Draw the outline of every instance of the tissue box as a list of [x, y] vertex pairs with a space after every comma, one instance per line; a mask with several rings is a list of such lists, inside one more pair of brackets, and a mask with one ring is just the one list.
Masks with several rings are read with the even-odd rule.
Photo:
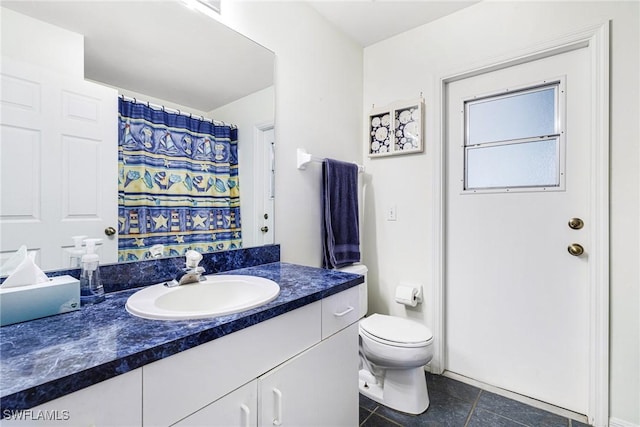
[[80, 309], [80, 285], [78, 280], [69, 275], [50, 278], [48, 282], [32, 285], [28, 285], [3, 289], [0, 285], [0, 326], [2, 326], [72, 311]]

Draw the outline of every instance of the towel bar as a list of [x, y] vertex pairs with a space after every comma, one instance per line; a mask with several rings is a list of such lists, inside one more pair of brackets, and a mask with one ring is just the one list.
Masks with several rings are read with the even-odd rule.
[[[314, 156], [309, 153], [304, 149], [298, 147], [297, 152], [297, 168], [301, 170], [305, 170], [308, 163], [315, 162], [321, 163], [326, 159]], [[359, 173], [363, 173], [365, 170], [364, 166], [356, 163]]]

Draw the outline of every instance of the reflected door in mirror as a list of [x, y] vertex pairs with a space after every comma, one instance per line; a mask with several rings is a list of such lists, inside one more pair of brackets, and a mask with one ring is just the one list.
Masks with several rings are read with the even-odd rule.
[[117, 92], [112, 89], [79, 79], [63, 77], [48, 69], [10, 60], [2, 57], [2, 92], [0, 164], [2, 202], [0, 206], [1, 257], [5, 260], [23, 244], [31, 251], [37, 251], [36, 263], [45, 270], [69, 266], [69, 254], [66, 249], [73, 247], [71, 236], [82, 235], [103, 239], [99, 251], [101, 262], [116, 262], [117, 236], [105, 237], [104, 230], [117, 224], [117, 177]]
[[262, 199], [257, 200], [257, 206], [262, 206], [261, 216], [257, 223], [261, 225], [257, 244], [261, 245], [274, 244], [274, 213], [275, 191], [275, 132], [273, 127], [261, 130], [261, 138], [259, 138], [260, 148], [262, 151], [262, 164], [255, 173], [261, 171], [262, 181], [262, 192], [258, 191], [256, 195]]

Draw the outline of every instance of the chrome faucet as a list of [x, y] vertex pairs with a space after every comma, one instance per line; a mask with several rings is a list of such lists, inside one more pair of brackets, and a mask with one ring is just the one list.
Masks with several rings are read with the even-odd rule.
[[202, 260], [202, 256], [198, 251], [190, 250], [185, 253], [186, 259], [186, 267], [177, 273], [175, 278], [171, 281], [163, 284], [168, 287], [173, 287], [191, 283], [196, 283], [203, 280], [202, 274], [205, 273], [205, 269], [197, 264]]

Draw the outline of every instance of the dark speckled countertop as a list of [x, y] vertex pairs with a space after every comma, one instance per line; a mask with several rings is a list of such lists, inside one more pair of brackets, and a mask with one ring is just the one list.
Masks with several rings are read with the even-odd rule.
[[126, 290], [107, 294], [106, 301], [94, 306], [87, 306], [77, 311], [0, 328], [0, 408], [5, 409], [27, 409], [135, 369], [147, 364], [269, 319], [360, 284], [364, 281], [363, 276], [335, 271], [277, 262], [224, 272], [227, 274], [239, 274], [260, 276], [277, 282], [281, 289], [279, 296], [268, 304], [244, 312], [202, 320], [178, 321], [148, 320], [136, 317], [128, 313], [125, 308], [126, 299], [138, 289]]

